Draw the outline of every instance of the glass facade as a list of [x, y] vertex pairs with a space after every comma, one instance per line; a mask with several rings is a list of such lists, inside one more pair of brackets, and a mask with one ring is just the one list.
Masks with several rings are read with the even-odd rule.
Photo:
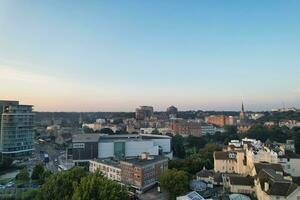
[[26, 105], [19, 105], [17, 104], [11, 105], [7, 103], [0, 102], [1, 115], [0, 132], [0, 150], [4, 156], [15, 157], [31, 154], [33, 150], [34, 139], [33, 138], [34, 114], [32, 111], [32, 106]]
[[121, 159], [125, 157], [125, 142], [114, 142], [114, 156], [119, 159]]

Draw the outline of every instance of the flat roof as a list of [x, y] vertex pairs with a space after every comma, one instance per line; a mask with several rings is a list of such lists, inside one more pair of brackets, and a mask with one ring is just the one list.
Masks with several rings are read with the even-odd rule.
[[89, 142], [98, 142], [100, 137], [101, 137], [102, 134], [95, 133], [93, 134], [76, 134], [72, 136], [72, 142], [74, 143]]
[[149, 156], [150, 159], [144, 159], [144, 160], [139, 157], [129, 158], [126, 159], [119, 162], [121, 162], [130, 163], [134, 165], [141, 166], [141, 167], [151, 164], [164, 160], [168, 160], [168, 158], [164, 156]]
[[171, 137], [166, 135], [160, 135], [146, 134], [140, 134], [141, 137], [144, 138], [159, 139], [171, 139]]
[[97, 163], [101, 163], [107, 165], [112, 166], [116, 168], [120, 168], [120, 162], [118, 160], [114, 160], [107, 158], [109, 159], [97, 159], [91, 160], [97, 162]]

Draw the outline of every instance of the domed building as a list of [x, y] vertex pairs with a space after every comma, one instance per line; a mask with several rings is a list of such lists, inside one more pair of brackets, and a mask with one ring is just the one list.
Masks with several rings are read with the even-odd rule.
[[178, 111], [178, 110], [175, 106], [172, 106], [168, 107], [166, 111], [168, 115], [177, 115]]

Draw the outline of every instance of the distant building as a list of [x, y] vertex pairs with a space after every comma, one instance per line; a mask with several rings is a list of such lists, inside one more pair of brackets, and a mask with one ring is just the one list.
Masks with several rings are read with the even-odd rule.
[[219, 127], [224, 127], [226, 125], [232, 126], [237, 124], [237, 118], [233, 116], [217, 115], [211, 115], [206, 117], [205, 116], [205, 121], [206, 123], [215, 125]]
[[242, 105], [240, 115], [240, 119], [241, 121], [246, 119], [246, 114], [244, 109], [244, 105], [242, 101]]
[[175, 106], [171, 106], [167, 108], [166, 112], [169, 116], [176, 117], [177, 117], [178, 111], [178, 110]]
[[187, 136], [191, 136], [198, 137], [202, 136], [201, 134], [201, 130], [200, 123], [195, 121], [190, 120], [186, 120], [177, 118], [178, 119], [172, 119], [171, 122], [170, 126], [174, 133], [174, 134], [178, 134]]
[[237, 128], [238, 129], [238, 133], [244, 133], [248, 131], [252, 128], [253, 124], [253, 123], [246, 121], [242, 121], [244, 122], [240, 122]]
[[264, 115], [263, 113], [254, 113], [250, 115], [250, 118], [254, 120], [257, 120], [265, 116]]
[[300, 127], [300, 122], [296, 120], [283, 120], [279, 122], [279, 127], [284, 127], [284, 126], [289, 128], [290, 129], [294, 128], [295, 127]]
[[272, 121], [268, 121], [264, 123], [264, 127], [271, 128], [277, 125], [276, 124], [276, 123]]
[[34, 148], [33, 146], [34, 142], [33, 136], [34, 120], [34, 115], [35, 115], [32, 111], [32, 105], [20, 105], [18, 101], [0, 101], [0, 152], [3, 156], [12, 157], [19, 157], [29, 155], [33, 152]]
[[140, 107], [136, 109], [136, 118], [137, 120], [141, 120], [150, 119], [153, 115], [154, 110], [152, 106], [140, 106]]
[[211, 124], [209, 124], [201, 123], [201, 134], [204, 135], [213, 135], [218, 132], [224, 132], [224, 128], [219, 128]]

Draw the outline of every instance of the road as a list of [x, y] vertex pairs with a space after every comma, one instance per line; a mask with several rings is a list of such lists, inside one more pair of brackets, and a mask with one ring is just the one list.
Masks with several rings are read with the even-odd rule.
[[[45, 143], [47, 144], [36, 144], [35, 147], [35, 154], [38, 159], [42, 161], [44, 161], [44, 155], [46, 152], [49, 156], [49, 162], [45, 164], [46, 169], [47, 169], [53, 172], [57, 172], [58, 170], [58, 168], [57, 168], [61, 161], [65, 151], [55, 149], [55, 145], [50, 143]], [[58, 162], [57, 163], [53, 162], [57, 159]]]

